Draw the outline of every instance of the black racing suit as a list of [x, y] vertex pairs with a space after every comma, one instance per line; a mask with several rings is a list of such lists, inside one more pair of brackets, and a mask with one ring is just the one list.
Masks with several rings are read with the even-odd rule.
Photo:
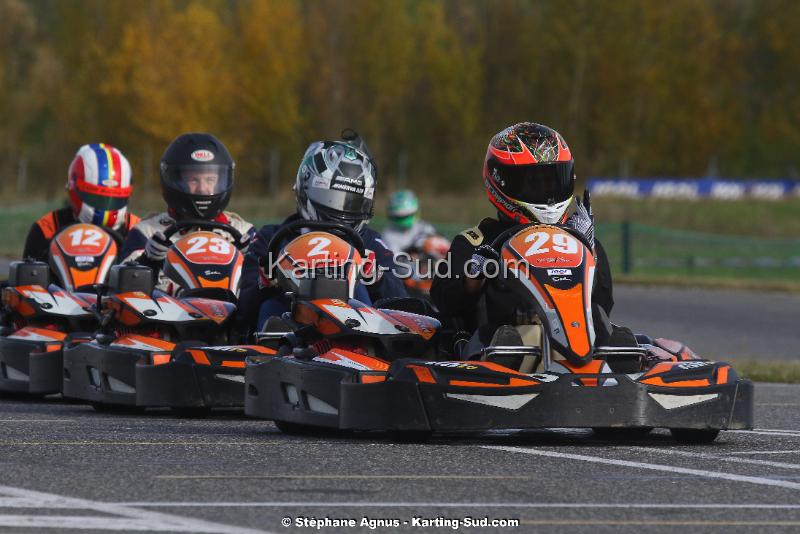
[[[490, 327], [487, 331], [493, 332], [496, 327], [505, 324], [514, 324], [516, 311], [513, 295], [506, 292], [495, 291], [487, 284], [481, 292], [476, 294], [468, 294], [463, 287], [467, 263], [480, 245], [492, 243], [497, 236], [518, 223], [490, 218], [485, 218], [478, 226], [466, 230], [453, 239], [450, 250], [450, 276], [443, 275], [440, 269], [434, 276], [431, 291], [432, 300], [444, 317], [453, 319], [458, 328], [472, 332], [480, 326], [478, 304], [485, 293], [486, 313]], [[596, 266], [595, 279], [592, 296], [593, 306], [601, 308], [609, 317], [613, 307], [612, 284], [611, 272], [607, 256], [599, 240], [595, 239]], [[595, 324], [599, 342], [608, 336], [601, 334], [599, 325]]]
[[[29, 258], [45, 262], [49, 261], [49, 252], [51, 240], [64, 228], [80, 222], [75, 215], [72, 207], [69, 206], [49, 212], [43, 216], [32, 225], [27, 236], [23, 254], [23, 258]], [[130, 229], [140, 220], [137, 216], [127, 213], [125, 222], [118, 231], [124, 238]]]

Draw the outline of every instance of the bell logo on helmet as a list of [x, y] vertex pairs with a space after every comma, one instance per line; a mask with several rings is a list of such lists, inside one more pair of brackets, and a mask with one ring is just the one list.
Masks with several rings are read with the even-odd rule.
[[201, 150], [196, 150], [191, 153], [191, 158], [196, 161], [201, 162], [206, 162], [214, 160], [214, 155], [210, 150], [199, 149]]

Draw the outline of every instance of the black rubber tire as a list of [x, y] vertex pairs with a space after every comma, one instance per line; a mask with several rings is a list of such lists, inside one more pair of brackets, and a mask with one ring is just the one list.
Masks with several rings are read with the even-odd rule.
[[634, 427], [630, 428], [604, 427], [592, 428], [594, 436], [602, 440], [615, 441], [631, 441], [645, 438], [653, 429], [653, 427]]
[[146, 411], [144, 407], [125, 405], [101, 403], [96, 402], [91, 404], [94, 410], [100, 413], [130, 414], [140, 414]]
[[424, 430], [417, 430], [413, 431], [390, 431], [389, 436], [392, 441], [398, 443], [426, 443], [430, 441], [432, 437], [432, 431]]
[[282, 433], [290, 435], [312, 435], [316, 433], [324, 431], [324, 429], [308, 425], [285, 421], [281, 421], [275, 420], [274, 424]]
[[718, 436], [721, 430], [717, 429], [686, 429], [674, 428], [669, 430], [673, 437], [678, 443], [690, 445], [693, 444], [705, 444], [712, 443]]
[[210, 407], [201, 406], [199, 407], [175, 407], [171, 408], [172, 413], [179, 418], [206, 418], [210, 416], [212, 411]]

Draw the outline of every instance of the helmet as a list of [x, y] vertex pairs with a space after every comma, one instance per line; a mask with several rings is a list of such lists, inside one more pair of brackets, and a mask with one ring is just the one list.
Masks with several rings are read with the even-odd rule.
[[501, 215], [520, 223], [539, 222], [551, 224], [562, 222], [573, 195], [575, 182], [574, 163], [569, 148], [561, 135], [549, 127], [535, 123], [525, 122], [507, 128], [493, 137], [487, 149], [483, 171], [484, 184], [489, 198]]
[[226, 147], [213, 135], [205, 133], [186, 133], [176, 138], [166, 149], [160, 162], [160, 176], [162, 188], [162, 196], [174, 215], [185, 218], [214, 219], [225, 209], [230, 199], [234, 182], [234, 162]]
[[99, 143], [82, 145], [77, 152], [69, 167], [66, 187], [74, 214], [78, 220], [84, 223], [99, 225], [117, 229], [125, 223], [129, 198], [132, 190], [131, 179], [131, 168], [129, 162], [119, 150], [108, 144]]
[[392, 225], [401, 229], [408, 229], [412, 227], [417, 217], [419, 209], [419, 203], [417, 198], [411, 190], [401, 190], [394, 193], [390, 196], [387, 213]]
[[294, 188], [299, 212], [304, 219], [309, 220], [342, 222], [349, 225], [359, 232], [370, 220], [373, 214], [373, 200], [376, 183], [376, 171], [372, 160], [368, 155], [349, 143], [338, 141], [319, 141], [311, 144], [306, 151], [299, 167]]

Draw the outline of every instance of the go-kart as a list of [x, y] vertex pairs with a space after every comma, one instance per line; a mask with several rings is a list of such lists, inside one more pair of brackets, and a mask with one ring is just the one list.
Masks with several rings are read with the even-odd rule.
[[[3, 305], [0, 332], [0, 391], [36, 395], [59, 393], [62, 387], [62, 351], [64, 343], [76, 344], [89, 340], [97, 325], [96, 317], [90, 310], [97, 300], [96, 290], [97, 284], [102, 284], [116, 259], [121, 237], [114, 231], [89, 224], [78, 223], [65, 228], [50, 242], [49, 264], [31, 260], [13, 262], [10, 267], [9, 285], [2, 290]], [[59, 284], [50, 284], [51, 272], [55, 273]]]
[[433, 276], [437, 264], [445, 259], [450, 247], [450, 241], [441, 235], [430, 235], [404, 253], [403, 262], [398, 255], [396, 259], [402, 270], [407, 270], [403, 273], [403, 282], [409, 295], [416, 298], [429, 299]]
[[278, 348], [277, 356], [252, 355], [247, 358], [245, 415], [274, 420], [284, 430], [295, 425], [340, 427], [340, 389], [343, 382], [355, 380], [362, 385], [384, 380], [392, 360], [406, 357], [435, 357], [435, 336], [440, 326], [439, 321], [421, 313], [431, 308], [422, 301], [395, 302], [394, 309], [370, 306], [354, 298], [356, 284], [363, 280], [365, 251], [363, 240], [351, 227], [337, 223], [297, 221], [279, 230], [270, 241], [264, 263], [270, 264], [276, 285], [291, 296], [290, 312], [270, 319], [259, 336], [260, 342]]
[[[286, 335], [276, 357], [251, 356], [247, 360], [245, 413], [274, 420], [284, 429], [316, 427], [356, 430], [378, 430], [420, 433], [570, 427], [595, 428], [600, 436], [641, 434], [655, 427], [670, 429], [675, 439], [685, 443], [713, 442], [720, 430], [753, 428], [753, 383], [740, 378], [729, 364], [697, 359], [690, 351], [663, 341], [614, 346], [597, 345], [595, 322], [592, 299], [595, 259], [590, 245], [581, 234], [560, 226], [537, 224], [513, 228], [497, 237], [492, 246], [499, 252], [498, 276], [487, 283], [488, 288], [505, 293], [518, 323], [499, 327], [490, 343], [451, 361], [434, 361], [426, 355], [390, 350], [372, 353], [359, 337], [376, 313], [342, 298], [332, 305], [326, 291], [313, 291], [331, 282], [310, 284], [309, 291], [296, 290], [290, 325], [294, 333]], [[396, 335], [389, 326], [368, 330], [377, 345]], [[341, 340], [358, 349], [356, 357], [332, 347]], [[417, 316], [413, 320], [425, 325], [430, 319]]]
[[[164, 275], [178, 287], [175, 296], [153, 288], [158, 273], [146, 266], [134, 264], [119, 265], [112, 268], [106, 293], [99, 312], [104, 330], [88, 343], [68, 344], [64, 350], [64, 396], [89, 402], [99, 410], [133, 407], [171, 407], [184, 414], [202, 414], [214, 407], [241, 407], [243, 403], [244, 357], [249, 354], [274, 353], [270, 349], [258, 346], [231, 346], [238, 338], [233, 319], [243, 260], [242, 254], [234, 244], [242, 244], [241, 233], [228, 225], [212, 221], [190, 220], [176, 223], [164, 232], [167, 239], [181, 231], [190, 231], [171, 246], [164, 261]], [[234, 240], [233, 244], [213, 230], [228, 232]]]

